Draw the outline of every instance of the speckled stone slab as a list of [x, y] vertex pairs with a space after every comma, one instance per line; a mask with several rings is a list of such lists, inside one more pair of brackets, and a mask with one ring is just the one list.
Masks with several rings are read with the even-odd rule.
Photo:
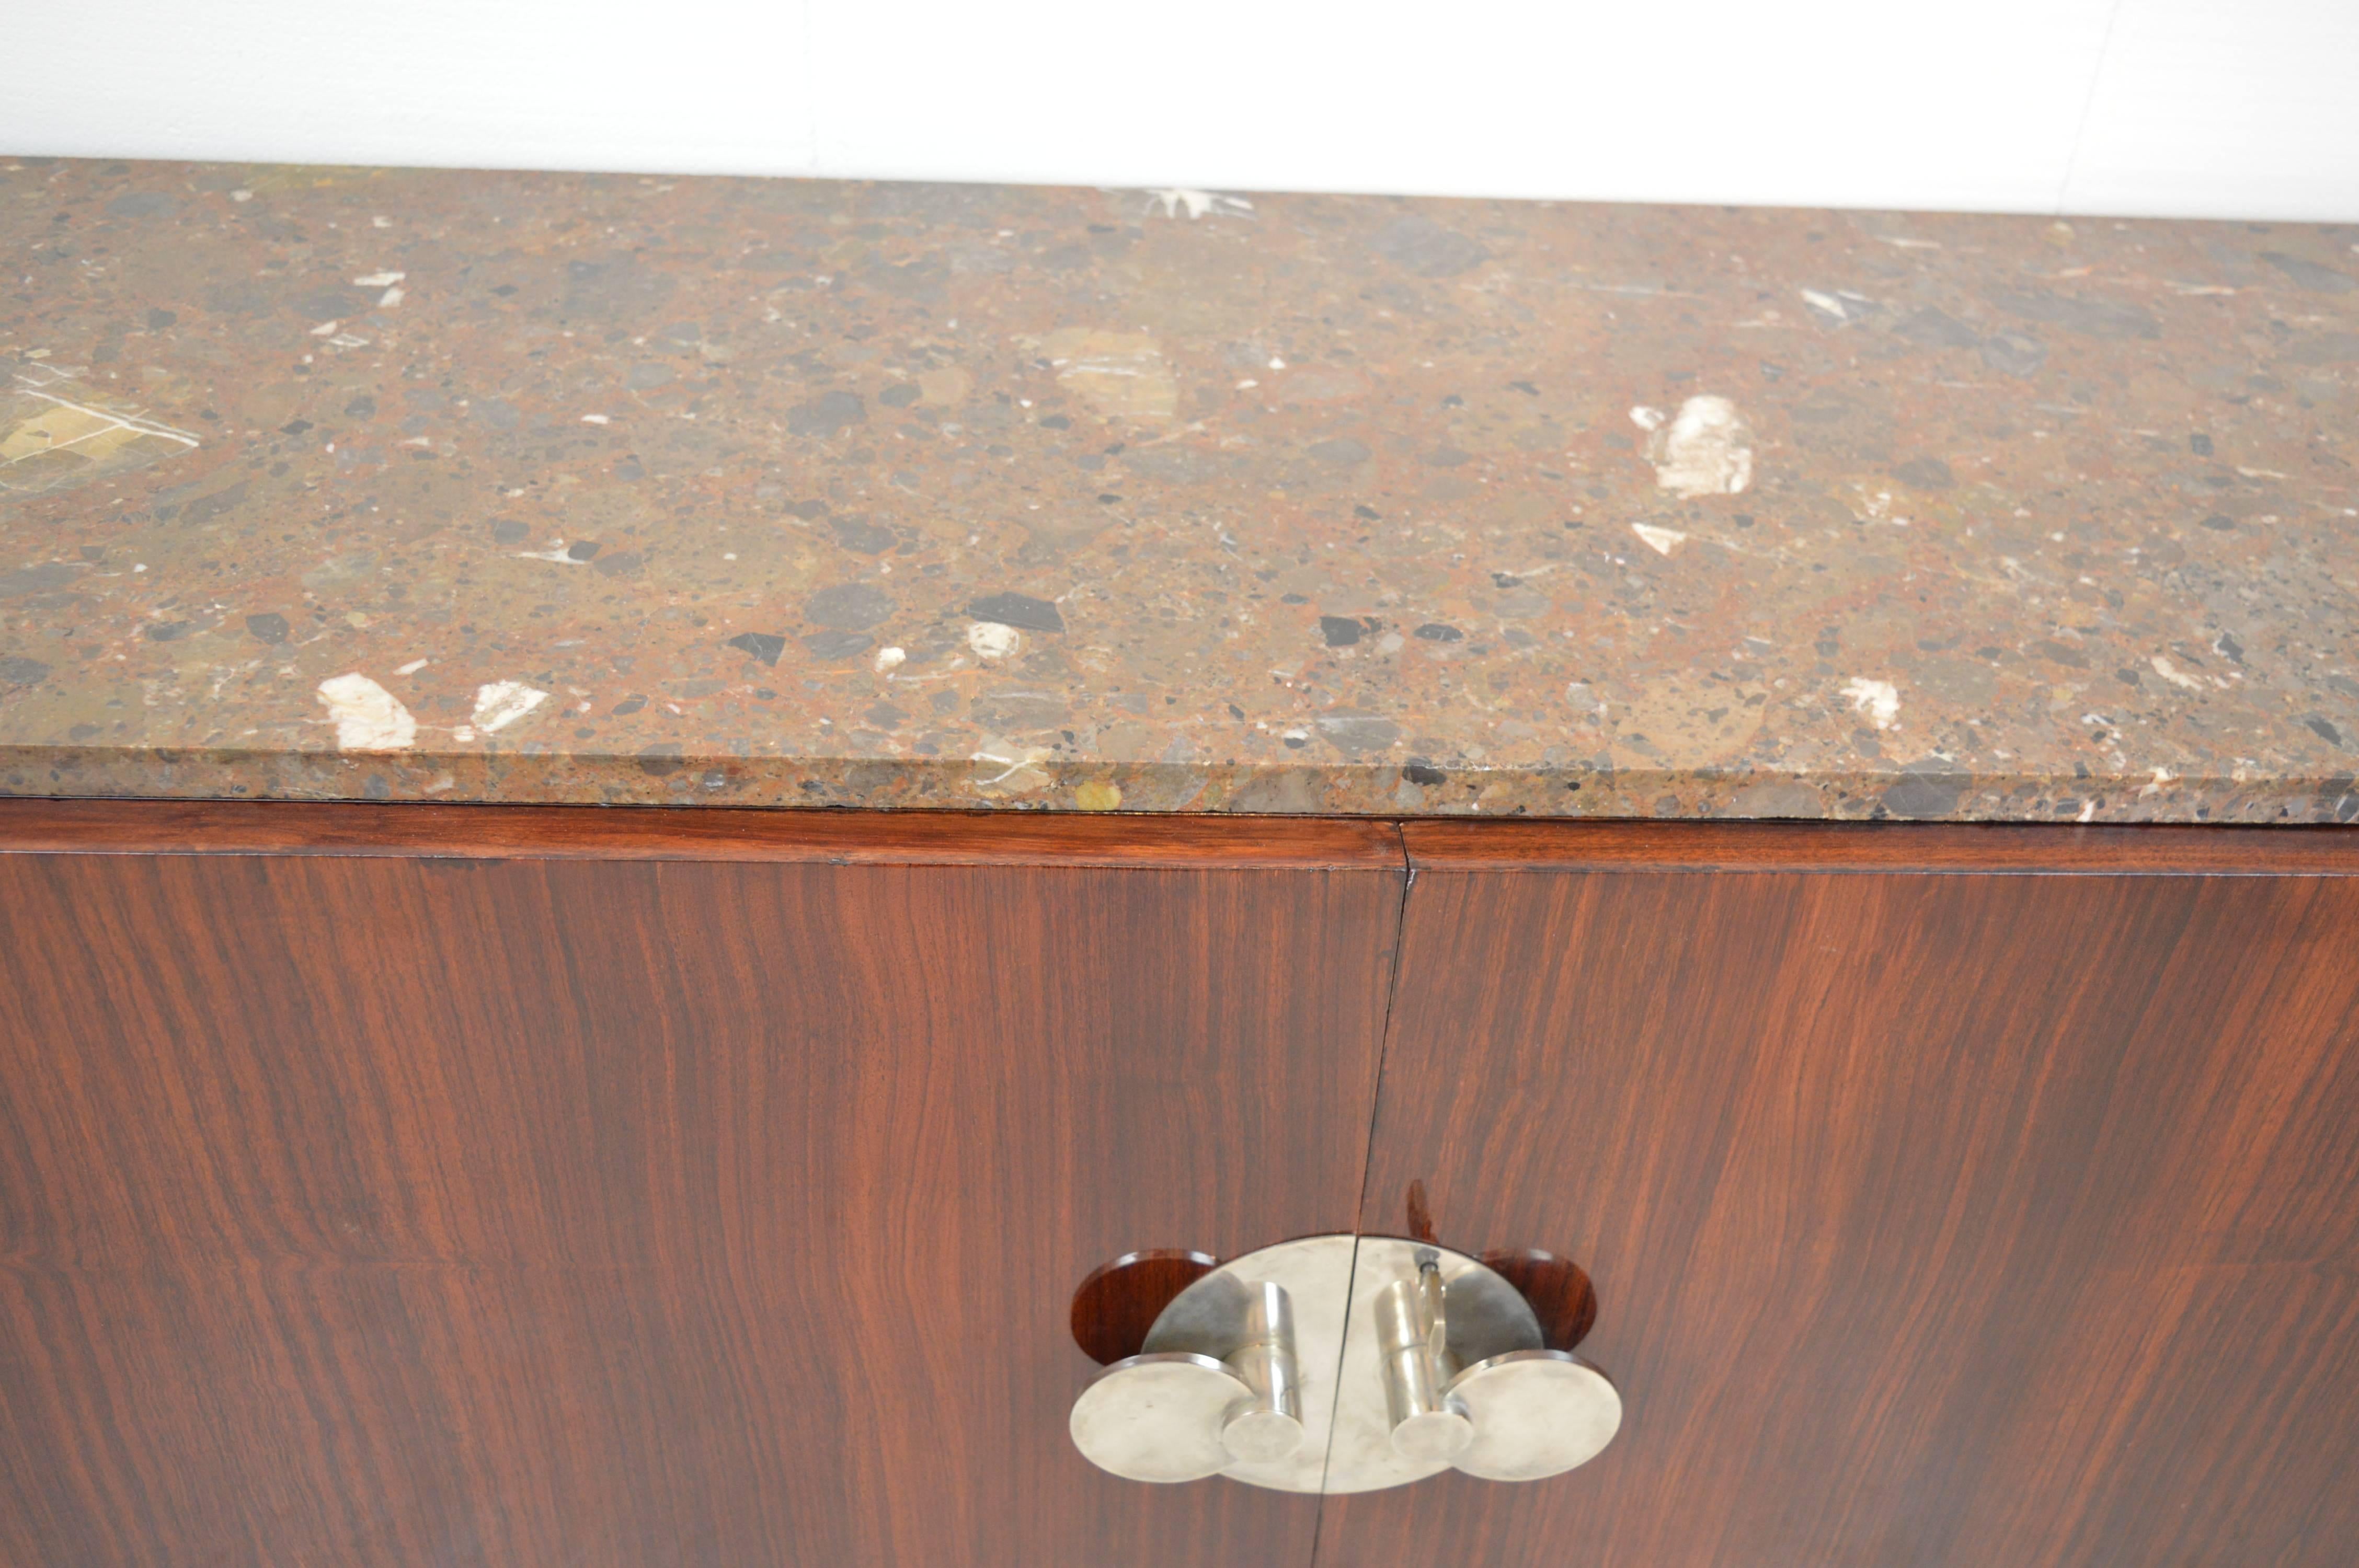
[[1223, 811], [2309, 822], [2359, 815], [2359, 229], [1107, 190], [25, 161], [0, 174], [0, 794]]

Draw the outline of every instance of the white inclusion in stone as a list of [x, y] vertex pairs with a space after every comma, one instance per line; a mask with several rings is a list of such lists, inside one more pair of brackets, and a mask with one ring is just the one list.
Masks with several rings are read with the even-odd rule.
[[1683, 532], [1647, 524], [1632, 524], [1633, 532], [1645, 543], [1658, 553], [1669, 557], [1676, 546], [1685, 542], [1689, 536]]
[[1165, 217], [1173, 218], [1183, 209], [1191, 221], [1220, 212], [1242, 213], [1253, 211], [1253, 204], [1245, 199], [1201, 189], [1182, 188], [1159, 188], [1147, 190], [1150, 206], [1160, 204]]
[[1888, 729], [1896, 722], [1899, 705], [1899, 696], [1893, 683], [1853, 676], [1842, 690], [1856, 711], [1867, 716], [1877, 730]]
[[990, 622], [979, 622], [969, 624], [967, 641], [972, 650], [984, 659], [999, 659], [1016, 652], [1021, 646], [1021, 638], [1016, 629], [1004, 623]]
[[1658, 487], [1690, 499], [1712, 494], [1738, 494], [1748, 487], [1754, 468], [1750, 428], [1734, 404], [1725, 397], [1703, 395], [1688, 398], [1668, 427], [1658, 434], [1653, 444]]
[[495, 732], [527, 715], [547, 699], [549, 693], [516, 681], [502, 681], [479, 686], [472, 716], [473, 725], [483, 732]]
[[316, 689], [319, 699], [327, 705], [337, 726], [337, 743], [340, 750], [378, 752], [406, 750], [415, 743], [417, 721], [402, 704], [376, 682], [359, 673], [350, 673], [321, 681]]

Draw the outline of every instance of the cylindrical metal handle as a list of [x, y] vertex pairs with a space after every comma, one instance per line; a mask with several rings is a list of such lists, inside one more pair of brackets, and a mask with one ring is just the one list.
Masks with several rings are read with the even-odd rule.
[[1303, 1442], [1304, 1425], [1291, 1298], [1281, 1285], [1266, 1281], [1227, 1292], [1207, 1292], [1199, 1299], [1206, 1316], [1188, 1324], [1188, 1342], [1224, 1352], [1216, 1357], [1201, 1349], [1157, 1350], [1115, 1363], [1098, 1375], [1075, 1403], [1070, 1427], [1076, 1446], [1099, 1467], [1130, 1479], [1176, 1483], [1216, 1475], [1233, 1464], [1270, 1464], [1291, 1456]]
[[1294, 1453], [1303, 1438], [1301, 1388], [1296, 1357], [1292, 1304], [1285, 1288], [1266, 1281], [1256, 1286], [1242, 1325], [1245, 1340], [1226, 1359], [1226, 1365], [1243, 1379], [1250, 1392], [1228, 1410], [1222, 1429], [1223, 1446], [1234, 1459], [1252, 1462], [1275, 1462]]
[[1417, 1277], [1390, 1283], [1375, 1296], [1375, 1314], [1393, 1449], [1404, 1458], [1421, 1463], [1446, 1462], [1463, 1451], [1473, 1439], [1473, 1428], [1462, 1405], [1444, 1391], [1454, 1368], [1450, 1363], [1442, 1283], [1436, 1260], [1421, 1259]]
[[1530, 1481], [1561, 1474], [1597, 1454], [1617, 1433], [1623, 1406], [1613, 1383], [1570, 1350], [1547, 1348], [1538, 1314], [1508, 1277], [1473, 1256], [1415, 1238], [1336, 1235], [1294, 1238], [1213, 1268], [1164, 1303], [1133, 1357], [1104, 1368], [1075, 1400], [1070, 1427], [1079, 1451], [1101, 1468], [1138, 1481], [1178, 1482], [1212, 1476], [1296, 1493], [1349, 1494], [1408, 1484], [1450, 1469], [1491, 1481]]

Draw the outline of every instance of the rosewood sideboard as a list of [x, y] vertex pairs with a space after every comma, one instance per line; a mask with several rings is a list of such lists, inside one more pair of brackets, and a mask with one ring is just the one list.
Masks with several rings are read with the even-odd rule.
[[12, 1565], [1137, 1565], [1962, 1568], [2350, 1563], [2359, 1524], [2359, 231], [2290, 226], [26, 160], [0, 166], [0, 1561]]

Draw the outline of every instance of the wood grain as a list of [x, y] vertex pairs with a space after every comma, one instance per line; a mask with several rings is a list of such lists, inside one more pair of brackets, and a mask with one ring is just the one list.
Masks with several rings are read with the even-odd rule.
[[[1398, 1492], [1329, 1499], [1320, 1568], [1579, 1561], [1609, 1568], [2160, 1568], [2201, 1563], [2342, 1568], [2359, 1554], [2359, 883], [2337, 875], [2193, 874], [2255, 870], [2244, 849], [2200, 829], [2128, 838], [1892, 830], [1823, 861], [1820, 832], [1516, 827], [1493, 869], [1473, 827], [1409, 825], [1415, 871], [1364, 1219], [1385, 1229], [1421, 1180], [1442, 1241], [1467, 1249], [1539, 1243], [1588, 1268], [1598, 1314], [1582, 1348], [1618, 1381], [1629, 1412], [1621, 1437], [1586, 1469], [1519, 1488], [1449, 1476]], [[2273, 868], [2344, 869], [2359, 838], [2298, 834], [2256, 847]]]
[[161, 854], [322, 854], [343, 857], [664, 860], [810, 860], [864, 865], [1184, 866], [1283, 869], [1400, 869], [1404, 863], [1397, 827], [1386, 821], [1288, 817], [1078, 815], [1011, 812], [870, 812], [763, 809], [0, 798], [0, 851]]
[[1187, 1288], [1219, 1266], [1219, 1259], [1190, 1249], [1157, 1249], [1126, 1254], [1092, 1271], [1074, 1293], [1069, 1318], [1074, 1341], [1092, 1360], [1104, 1366], [1142, 1353], [1147, 1336], [1166, 1307]]
[[1594, 1324], [1597, 1307], [1593, 1284], [1580, 1265], [1538, 1248], [1494, 1248], [1484, 1251], [1481, 1260], [1513, 1286], [1534, 1310], [1543, 1345], [1549, 1349], [1572, 1350], [1580, 1345]]
[[1867, 872], [2149, 875], [2359, 876], [2359, 828], [2334, 826], [2228, 827], [1982, 824], [1569, 820], [1565, 821], [1430, 819], [1399, 825], [1418, 866], [1433, 871], [1458, 865], [1490, 871], [1807, 871], [1822, 875]]
[[[365, 855], [329, 852], [353, 808], [205, 808], [166, 828], [102, 813], [96, 841], [114, 850], [185, 832], [293, 836], [295, 853], [56, 853], [80, 828], [12, 806], [0, 904], [0, 1562], [41, 1568], [236, 1565], [1063, 1565], [1307, 1562], [1317, 1501], [1216, 1482], [1149, 1488], [1103, 1476], [1071, 1449], [1064, 1414], [1093, 1366], [1066, 1332], [1070, 1293], [1097, 1262], [1137, 1247], [1180, 1242], [1227, 1254], [1353, 1223], [1400, 895], [1397, 846], [1361, 830], [1217, 835], [1072, 824], [1082, 849], [1058, 860], [1051, 823], [988, 824], [945, 851], [959, 866], [896, 865], [910, 818], [686, 823], [669, 813], [577, 812], [601, 858], [570, 859], [562, 823], [503, 808], [463, 816], [523, 859], [428, 859], [455, 843], [447, 807], [369, 808]], [[644, 830], [684, 859], [633, 858], [628, 836]]]

